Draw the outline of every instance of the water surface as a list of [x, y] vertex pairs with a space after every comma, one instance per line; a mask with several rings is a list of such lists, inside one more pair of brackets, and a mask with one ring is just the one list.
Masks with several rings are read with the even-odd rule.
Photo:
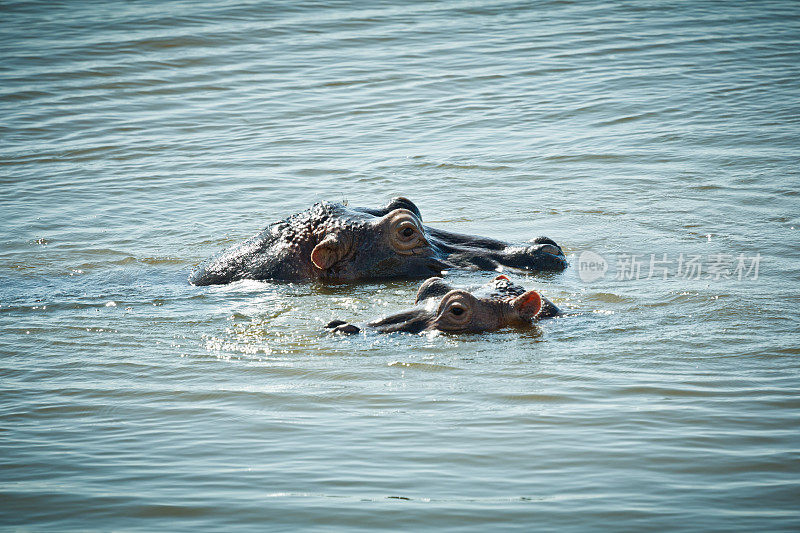
[[[0, 24], [0, 525], [9, 530], [398, 530], [800, 530], [799, 324], [800, 9], [795, 2], [525, 2], [490, 0], [429, 3], [137, 2], [2, 2]], [[334, 285], [243, 282], [221, 287], [191, 287], [186, 275], [202, 259], [321, 199], [374, 207], [401, 193], [416, 202], [430, 226], [522, 242], [546, 234], [571, 254], [571, 268], [557, 275], [506, 274], [558, 302], [570, 315], [529, 330], [480, 335], [333, 337], [320, 329], [330, 319], [364, 320], [408, 306], [419, 281]], [[604, 278], [581, 280], [580, 256], [598, 253], [609, 266]], [[481, 284], [492, 273], [453, 273], [454, 284]]]

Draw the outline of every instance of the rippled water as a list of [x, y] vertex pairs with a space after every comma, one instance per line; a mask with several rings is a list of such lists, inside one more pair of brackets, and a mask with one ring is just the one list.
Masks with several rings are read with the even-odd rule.
[[[0, 380], [0, 525], [12, 530], [252, 530], [454, 529], [462, 530], [800, 530], [800, 326], [797, 316], [800, 249], [800, 8], [796, 2], [524, 2], [491, 0], [430, 3], [138, 2], [0, 2]], [[547, 234], [572, 254], [569, 270], [552, 276], [509, 275], [553, 299], [570, 313], [531, 330], [455, 336], [371, 335], [340, 339], [320, 330], [329, 319], [363, 320], [406, 307], [419, 281], [337, 285], [242, 282], [222, 287], [192, 288], [186, 274], [204, 257], [322, 199], [376, 207], [399, 193], [413, 199], [431, 226], [519, 241]], [[588, 281], [580, 256], [596, 252], [609, 265], [605, 277]], [[456, 284], [482, 283], [490, 273], [450, 273]], [[642, 263], [638, 272], [625, 269], [632, 253]], [[684, 268], [693, 256], [702, 273]]]

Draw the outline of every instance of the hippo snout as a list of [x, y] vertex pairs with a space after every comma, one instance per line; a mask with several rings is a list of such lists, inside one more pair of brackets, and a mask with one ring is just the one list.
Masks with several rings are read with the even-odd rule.
[[566, 258], [561, 247], [552, 240], [546, 237], [536, 237], [530, 246], [518, 247], [509, 247], [503, 255], [501, 263], [509, 267], [518, 269], [531, 271], [536, 270], [547, 270], [560, 271], [565, 269], [568, 265]]
[[360, 328], [354, 325], [341, 320], [333, 320], [324, 327], [334, 333], [347, 334], [355, 334], [361, 332]]
[[554, 255], [563, 255], [561, 248], [556, 242], [549, 238], [544, 236], [540, 236], [530, 241], [535, 245], [541, 245], [541, 249], [548, 252]]

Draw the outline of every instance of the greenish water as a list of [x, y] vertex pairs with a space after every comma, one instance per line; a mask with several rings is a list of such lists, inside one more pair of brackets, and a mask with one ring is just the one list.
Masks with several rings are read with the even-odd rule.
[[[795, 2], [488, 2], [427, 3], [135, 2], [0, 3], [0, 528], [38, 531], [351, 530], [800, 530], [800, 320], [800, 241], [800, 8]], [[374, 207], [401, 193], [416, 202], [429, 225], [519, 242], [547, 234], [571, 255], [568, 271], [541, 277], [505, 272], [526, 287], [539, 289], [570, 313], [531, 330], [455, 336], [330, 336], [320, 326], [335, 317], [357, 322], [408, 306], [420, 281], [335, 285], [244, 282], [206, 289], [187, 285], [188, 271], [206, 256], [322, 199]], [[606, 276], [588, 281], [588, 265], [591, 251], [607, 262]], [[455, 284], [481, 284], [491, 273], [452, 272]]]

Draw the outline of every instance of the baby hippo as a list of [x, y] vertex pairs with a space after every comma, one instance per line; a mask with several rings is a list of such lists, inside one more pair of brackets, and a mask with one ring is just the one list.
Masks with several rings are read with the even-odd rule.
[[[463, 289], [456, 289], [446, 283], [439, 277], [430, 277], [419, 287], [414, 308], [367, 323], [364, 327], [369, 330], [385, 333], [398, 332], [419, 333], [425, 331], [463, 332], [478, 332], [493, 331], [509, 326], [529, 326], [540, 319], [558, 316], [562, 313], [554, 304], [533, 290], [527, 291], [522, 287], [511, 282], [508, 277], [501, 274], [485, 285], [471, 292]], [[352, 334], [362, 331], [358, 326], [335, 319], [325, 327], [337, 333]]]

